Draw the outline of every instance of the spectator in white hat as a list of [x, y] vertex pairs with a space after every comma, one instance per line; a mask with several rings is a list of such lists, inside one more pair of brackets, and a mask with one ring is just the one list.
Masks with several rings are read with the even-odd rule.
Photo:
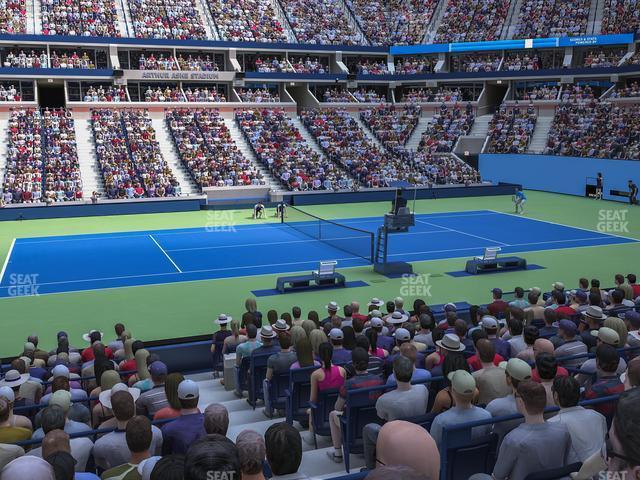
[[163, 427], [163, 446], [162, 455], [179, 454], [185, 454], [191, 444], [200, 438], [206, 435], [204, 424], [204, 415], [198, 410], [199, 394], [198, 384], [191, 380], [187, 379], [181, 382], [178, 387], [178, 398], [180, 402], [181, 408], [180, 416]]
[[28, 417], [22, 415], [18, 415], [13, 413], [13, 409], [15, 400], [15, 393], [9, 386], [0, 387], [0, 398], [4, 398], [9, 404], [10, 411], [9, 422], [10, 425], [25, 428], [33, 431], [32, 423]]
[[277, 334], [273, 329], [271, 325], [266, 325], [261, 327], [259, 335], [260, 335], [260, 341], [261, 345], [251, 351], [251, 355], [260, 355], [270, 353], [276, 353], [280, 350], [280, 346], [277, 340]]
[[53, 467], [45, 460], [37, 457], [29, 456], [22, 456], [8, 463], [0, 472], [0, 479], [18, 479], [41, 480], [56, 480], [56, 476]]
[[334, 301], [330, 301], [325, 307], [329, 315], [321, 321], [321, 326], [323, 326], [327, 323], [331, 323], [333, 325], [341, 325], [343, 319], [337, 313], [340, 306]]

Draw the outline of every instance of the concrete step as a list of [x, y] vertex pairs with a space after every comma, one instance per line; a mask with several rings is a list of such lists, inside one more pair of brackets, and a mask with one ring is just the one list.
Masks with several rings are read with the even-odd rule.
[[421, 140], [422, 134], [427, 128], [433, 117], [428, 115], [424, 114], [419, 119], [418, 124], [407, 141], [405, 145], [406, 149], [412, 151], [417, 151], [419, 145]]
[[359, 112], [350, 112], [351, 117], [352, 117], [364, 132], [367, 137], [370, 141], [372, 143], [380, 150], [384, 152], [387, 150], [382, 144], [375, 136], [373, 133], [362, 121], [359, 116]]
[[84, 118], [74, 118], [74, 122], [76, 131], [76, 138], [78, 158], [83, 186], [83, 195], [85, 199], [89, 199], [94, 190], [101, 194], [105, 194], [105, 188], [103, 176], [96, 156], [95, 145], [93, 141], [93, 133], [90, 121]]
[[301, 134], [303, 138], [313, 151], [314, 151], [324, 159], [325, 155], [322, 149], [317, 142], [313, 136], [305, 126], [297, 115], [290, 115], [294, 125], [298, 129]]
[[488, 132], [489, 124], [494, 116], [492, 114], [485, 115], [479, 116], [475, 118], [474, 123], [470, 132], [470, 136], [477, 137], [486, 137]]
[[542, 153], [546, 146], [548, 135], [552, 125], [554, 117], [548, 116], [543, 117], [538, 117], [536, 123], [535, 129], [531, 138], [527, 152], [532, 153]]
[[9, 118], [0, 118], [0, 193], [2, 193], [2, 189], [6, 172], [7, 163], [8, 141], [8, 128]]

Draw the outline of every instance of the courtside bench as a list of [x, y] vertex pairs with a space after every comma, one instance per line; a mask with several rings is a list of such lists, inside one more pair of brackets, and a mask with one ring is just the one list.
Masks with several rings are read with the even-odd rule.
[[465, 271], [471, 274], [476, 274], [502, 271], [509, 270], [527, 270], [527, 264], [526, 259], [519, 257], [512, 256], [510, 257], [501, 257], [490, 260], [478, 259], [467, 260]]
[[346, 287], [346, 279], [343, 275], [335, 271], [337, 261], [327, 261], [325, 262], [320, 262], [318, 270], [314, 271], [309, 274], [282, 277], [278, 277], [276, 289], [281, 293], [285, 293], [286, 290], [297, 290], [317, 288], [338, 287]]

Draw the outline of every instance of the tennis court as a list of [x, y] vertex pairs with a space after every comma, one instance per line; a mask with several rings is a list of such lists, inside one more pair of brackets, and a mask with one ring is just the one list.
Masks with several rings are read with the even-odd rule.
[[[322, 260], [339, 260], [338, 269], [370, 264], [373, 236], [382, 222], [381, 216], [329, 221], [319, 220], [290, 208], [286, 223], [263, 223], [247, 225], [46, 237], [20, 238], [14, 240], [0, 275], [0, 297], [39, 295], [226, 278], [310, 271]], [[389, 259], [413, 262], [480, 255], [487, 246], [498, 246], [506, 253], [577, 248], [637, 242], [635, 239], [487, 210], [416, 215], [416, 225], [408, 233], [394, 234], [389, 241]]]

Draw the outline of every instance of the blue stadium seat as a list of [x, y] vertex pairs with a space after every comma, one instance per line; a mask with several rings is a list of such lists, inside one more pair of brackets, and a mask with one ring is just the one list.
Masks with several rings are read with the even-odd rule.
[[496, 432], [483, 436], [455, 446], [447, 448], [447, 467], [443, 479], [450, 480], [465, 479], [476, 473], [483, 473], [490, 474], [493, 470], [496, 458], [498, 438]]
[[240, 392], [247, 391], [249, 390], [249, 381], [248, 379], [250, 363], [250, 356], [245, 356], [242, 360], [240, 366], [236, 365], [235, 368], [236, 390]]
[[311, 387], [310, 382], [311, 373], [318, 368], [313, 366], [299, 369], [290, 370], [289, 375], [289, 384], [286, 393], [286, 420], [290, 425], [295, 420], [299, 422], [304, 426], [308, 426], [308, 417], [307, 410], [309, 407], [309, 403]]
[[273, 416], [273, 410], [285, 410], [287, 401], [287, 392], [289, 385], [290, 371], [286, 371], [275, 374], [272, 379], [268, 382], [268, 392], [264, 392], [264, 395], [269, 395], [270, 405], [270, 410], [266, 413], [270, 416]]
[[316, 402], [309, 402], [312, 414], [311, 417], [312, 427], [314, 438], [314, 444], [316, 449], [318, 448], [316, 435], [325, 436], [330, 436], [329, 416], [330, 412], [334, 410], [335, 403], [339, 395], [339, 389], [329, 389], [318, 393], [318, 397]]
[[266, 377], [267, 363], [268, 359], [273, 353], [266, 354], [250, 355], [248, 400], [249, 404], [255, 409], [257, 402], [264, 398], [263, 387], [263, 381]]
[[552, 469], [547, 470], [530, 474], [526, 476], [524, 480], [560, 480], [569, 477], [570, 474], [574, 472], [578, 472], [582, 465], [581, 461], [576, 463], [570, 464], [563, 467]]

